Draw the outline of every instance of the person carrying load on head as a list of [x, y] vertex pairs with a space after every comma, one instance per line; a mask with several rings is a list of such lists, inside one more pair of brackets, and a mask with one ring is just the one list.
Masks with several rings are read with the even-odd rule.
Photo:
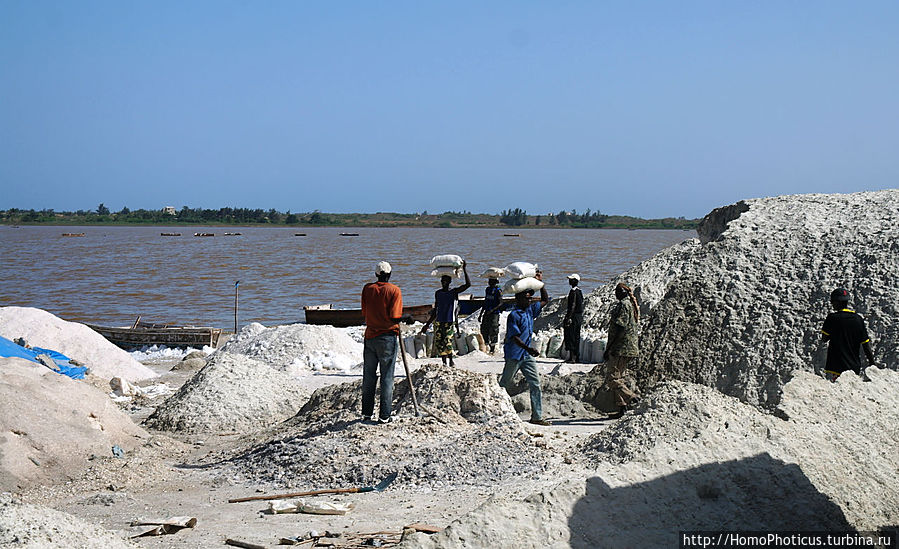
[[503, 307], [503, 293], [498, 284], [498, 278], [491, 276], [488, 280], [488, 285], [485, 291], [485, 297], [483, 306], [479, 315], [480, 327], [480, 332], [489, 348], [489, 352], [493, 355], [498, 340], [499, 330], [500, 313]]
[[[520, 369], [529, 387], [531, 410], [531, 424], [547, 426], [551, 424], [542, 417], [542, 392], [539, 372], [535, 358], [540, 353], [532, 344], [533, 322], [549, 299], [545, 286], [540, 285], [540, 301], [531, 303], [531, 297], [534, 293], [534, 289], [526, 289], [515, 293], [515, 307], [509, 312], [504, 349], [505, 364], [499, 383], [501, 387], [508, 389], [516, 372]], [[539, 272], [535, 278], [542, 282], [542, 276]]]
[[831, 293], [830, 301], [834, 311], [827, 316], [821, 330], [822, 336], [822, 341], [828, 343], [828, 347], [824, 375], [830, 381], [834, 383], [843, 372], [850, 370], [866, 379], [866, 376], [859, 357], [859, 347], [863, 349], [869, 364], [873, 367], [875, 363], [873, 353], [864, 320], [859, 314], [849, 308], [849, 292], [842, 288], [837, 288]]
[[468, 289], [471, 284], [465, 260], [461, 262], [461, 266], [465, 279], [465, 283], [455, 288], [449, 288], [453, 278], [448, 275], [441, 276], [441, 288], [435, 292], [435, 303], [428, 319], [421, 330], [420, 334], [425, 334], [433, 321], [434, 325], [434, 350], [436, 355], [440, 356], [444, 365], [454, 366], [453, 357], [454, 347], [456, 302], [460, 293]]
[[627, 386], [625, 375], [634, 358], [639, 356], [638, 340], [639, 322], [639, 308], [631, 288], [623, 283], [618, 283], [615, 289], [615, 296], [618, 301], [612, 311], [609, 324], [607, 346], [602, 358], [607, 362], [606, 369], [605, 385], [612, 390], [618, 411], [609, 417], [615, 419], [622, 417], [632, 404], [637, 401], [638, 395]]
[[568, 281], [571, 287], [568, 296], [566, 313], [563, 322], [564, 348], [568, 350], [569, 354], [568, 362], [575, 363], [579, 363], [580, 359], [579, 355], [581, 338], [581, 327], [583, 322], [584, 306], [584, 298], [581, 290], [578, 286], [580, 276], [576, 273], [568, 275]]
[[362, 312], [366, 326], [364, 337], [363, 361], [362, 402], [363, 421], [369, 423], [374, 422], [374, 399], [379, 370], [381, 378], [380, 389], [380, 402], [378, 423], [388, 423], [391, 419], [394, 382], [394, 367], [398, 348], [397, 337], [400, 333], [399, 321], [411, 324], [415, 321], [411, 314], [403, 315], [402, 295], [399, 287], [389, 282], [392, 269], [388, 262], [382, 261], [377, 264], [375, 271], [377, 282], [369, 283], [364, 286], [361, 297]]

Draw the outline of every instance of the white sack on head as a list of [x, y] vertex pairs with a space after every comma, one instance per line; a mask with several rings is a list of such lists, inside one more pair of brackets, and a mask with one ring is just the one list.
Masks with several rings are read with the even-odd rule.
[[482, 278], [501, 278], [506, 274], [504, 269], [495, 267], [489, 267], [482, 273], [478, 276]]
[[507, 294], [510, 293], [515, 294], [529, 290], [538, 291], [545, 286], [543, 282], [532, 277], [526, 277], [519, 279], [513, 279], [506, 282], [503, 287], [503, 293]]
[[456, 278], [461, 278], [462, 274], [461, 269], [453, 267], [445, 266], [441, 266], [443, 267], [438, 267], [431, 271], [430, 275], [435, 277], [450, 276]]
[[538, 268], [536, 264], [525, 262], [513, 262], [505, 267], [504, 272], [514, 279], [521, 279], [536, 276], [536, 272]]
[[453, 254], [446, 254], [433, 257], [430, 262], [431, 268], [445, 267], [460, 268], [464, 261], [461, 256]]

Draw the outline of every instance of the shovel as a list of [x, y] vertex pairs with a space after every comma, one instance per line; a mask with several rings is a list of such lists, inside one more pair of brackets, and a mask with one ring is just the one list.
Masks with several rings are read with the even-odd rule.
[[264, 495], [240, 498], [232, 499], [227, 500], [230, 503], [237, 503], [250, 501], [265, 500], [283, 499], [335, 493], [352, 493], [381, 492], [389, 486], [397, 477], [397, 473], [393, 472], [378, 484], [374, 486], [331, 489], [271, 495]]
[[408, 365], [406, 356], [404, 340], [402, 332], [400, 328], [400, 333], [398, 337], [401, 354], [407, 380], [409, 383], [410, 392], [412, 400], [415, 416], [418, 417], [421, 415], [419, 411], [418, 403], [413, 384], [410, 371]]

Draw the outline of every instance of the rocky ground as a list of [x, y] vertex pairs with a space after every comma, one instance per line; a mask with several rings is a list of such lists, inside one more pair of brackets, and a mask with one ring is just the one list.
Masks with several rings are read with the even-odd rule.
[[[423, 358], [408, 361], [422, 414], [415, 415], [408, 382], [398, 363], [394, 423], [373, 426], [360, 421], [360, 331], [304, 326], [247, 326], [215, 354], [122, 355], [98, 342], [89, 330], [71, 338], [65, 322], [36, 322], [43, 311], [0, 309], [0, 335], [18, 338], [16, 320], [25, 314], [29, 337], [47, 348], [62, 347], [105, 365], [81, 383], [17, 359], [0, 360], [0, 480], [8, 494], [0, 497], [0, 547], [89, 547], [93, 540], [107, 547], [221, 547], [228, 537], [271, 548], [283, 537], [330, 533], [336, 546], [398, 542], [404, 526], [419, 522], [447, 529], [437, 534], [405, 532], [404, 547], [573, 547], [672, 546], [683, 529], [887, 530], [899, 526], [899, 404], [895, 308], [899, 306], [898, 191], [847, 195], [811, 195], [745, 201], [710, 213], [695, 239], [670, 248], [587, 295], [585, 336], [602, 341], [616, 281], [632, 283], [642, 305], [642, 355], [633, 373], [645, 396], [637, 408], [615, 422], [606, 418], [612, 407], [601, 364], [563, 365], [559, 359], [539, 359], [548, 427], [530, 425], [527, 387], [521, 381], [507, 393], [496, 384], [503, 357], [475, 351], [458, 358], [453, 370]], [[855, 306], [868, 320], [878, 361], [889, 368], [870, 368], [868, 382], [850, 373], [833, 385], [812, 373], [822, 361], [817, 336], [831, 288], [838, 285], [851, 289]], [[346, 515], [270, 514], [265, 500], [229, 504], [230, 499], [293, 491], [369, 487], [396, 473], [396, 479], [382, 492], [328, 494], [303, 500], [353, 505]], [[196, 517], [197, 525], [167, 535], [124, 540], [152, 527], [133, 525], [178, 516]], [[143, 376], [137, 396], [109, 394], [117, 370]], [[557, 336], [561, 302], [552, 303], [537, 325], [544, 343]]]

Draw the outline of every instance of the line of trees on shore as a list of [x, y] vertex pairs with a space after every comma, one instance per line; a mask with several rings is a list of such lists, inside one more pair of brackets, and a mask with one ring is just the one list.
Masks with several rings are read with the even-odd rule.
[[28, 210], [13, 208], [0, 211], [0, 224], [15, 225], [26, 224], [85, 225], [241, 225], [300, 226], [462, 227], [628, 228], [695, 229], [699, 219], [673, 218], [647, 219], [634, 217], [609, 215], [588, 209], [580, 214], [575, 210], [537, 215], [531, 215], [519, 208], [504, 210], [499, 214], [472, 213], [468, 211], [449, 211], [437, 214], [422, 213], [325, 213], [317, 211], [302, 213], [280, 212], [273, 209], [268, 210], [230, 207], [211, 209], [183, 207], [179, 210], [172, 208], [156, 210], [122, 208], [119, 212], [112, 212], [102, 202], [96, 210], [56, 211], [52, 209]]

